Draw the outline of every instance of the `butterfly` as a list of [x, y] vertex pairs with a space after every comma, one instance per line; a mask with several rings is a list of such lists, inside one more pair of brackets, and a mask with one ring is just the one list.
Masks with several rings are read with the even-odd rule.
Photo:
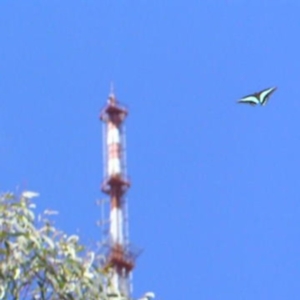
[[267, 102], [272, 93], [278, 88], [276, 87], [271, 87], [273, 88], [268, 88], [250, 95], [248, 95], [238, 100], [238, 103], [244, 103], [249, 104], [253, 106], [259, 104], [263, 106], [266, 105]]

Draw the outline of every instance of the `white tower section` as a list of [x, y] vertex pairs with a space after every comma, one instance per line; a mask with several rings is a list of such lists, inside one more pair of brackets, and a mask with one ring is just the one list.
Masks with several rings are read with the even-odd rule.
[[120, 128], [117, 127], [117, 125], [110, 121], [108, 121], [107, 126], [107, 140], [108, 154], [109, 152], [108, 159], [108, 176], [122, 175], [121, 174], [121, 158], [122, 160], [121, 153], [121, 135]]

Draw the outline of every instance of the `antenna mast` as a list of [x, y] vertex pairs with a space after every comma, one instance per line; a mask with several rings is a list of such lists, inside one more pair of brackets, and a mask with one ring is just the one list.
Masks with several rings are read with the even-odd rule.
[[131, 293], [131, 285], [130, 281], [131, 273], [134, 267], [134, 261], [136, 256], [131, 250], [129, 246], [126, 210], [125, 194], [130, 186], [130, 183], [127, 177], [125, 167], [125, 136], [123, 123], [129, 112], [118, 103], [113, 91], [112, 85], [111, 90], [106, 105], [101, 112], [100, 116], [100, 120], [104, 122], [103, 153], [104, 151], [104, 179], [101, 188], [102, 191], [109, 196], [110, 207], [109, 211], [108, 244], [109, 248], [106, 257], [106, 268], [110, 268], [111, 272], [111, 284], [112, 292], [122, 295], [129, 298]]

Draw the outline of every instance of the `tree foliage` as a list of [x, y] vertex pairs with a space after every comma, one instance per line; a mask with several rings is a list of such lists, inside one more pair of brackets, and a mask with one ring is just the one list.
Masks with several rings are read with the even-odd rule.
[[69, 236], [55, 228], [53, 224], [49, 219], [49, 211], [36, 218], [34, 211], [35, 205], [28, 194], [24, 193], [19, 197], [10, 193], [0, 194], [0, 299], [72, 300], [73, 299], [104, 300], [108, 299], [104, 289], [106, 279], [101, 268], [101, 256], [95, 254], [95, 252], [87, 251], [84, 246], [79, 243], [79, 237], [75, 235]]

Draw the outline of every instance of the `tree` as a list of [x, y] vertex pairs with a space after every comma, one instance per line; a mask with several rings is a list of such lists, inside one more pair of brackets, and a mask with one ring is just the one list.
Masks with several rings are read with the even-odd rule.
[[35, 205], [31, 199], [39, 194], [32, 192], [23, 192], [19, 197], [11, 193], [0, 194], [0, 299], [65, 300], [97, 300], [105, 300], [109, 298], [105, 291], [105, 283], [107, 279], [102, 270], [101, 263], [104, 258], [91, 251], [87, 251], [84, 246], [79, 243], [79, 237], [75, 235], [69, 236], [55, 228], [49, 216], [54, 212], [46, 211], [40, 216], [36, 217], [34, 213]]

